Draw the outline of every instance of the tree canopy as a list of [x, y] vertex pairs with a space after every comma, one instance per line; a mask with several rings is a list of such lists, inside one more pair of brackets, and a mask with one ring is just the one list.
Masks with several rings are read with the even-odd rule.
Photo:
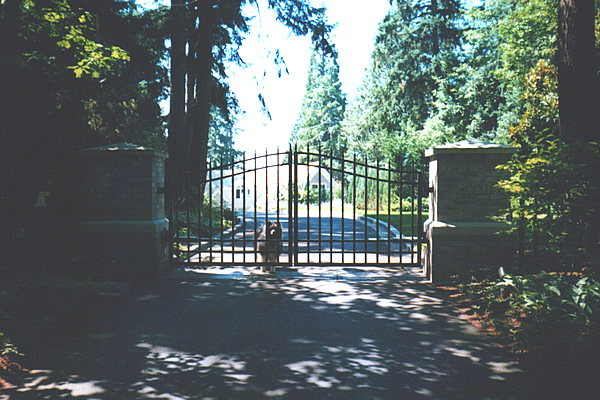
[[37, 194], [42, 191], [50, 193], [48, 218], [54, 229], [38, 239], [49, 242], [47, 235], [51, 235], [63, 244], [71, 242], [76, 230], [79, 173], [78, 152], [83, 148], [124, 141], [165, 149], [165, 123], [159, 103], [167, 95], [168, 77], [164, 65], [165, 47], [160, 16], [156, 12], [139, 13], [132, 4], [118, 1], [6, 0], [0, 6], [0, 95], [3, 103], [0, 109], [0, 135], [2, 142], [0, 153], [0, 208], [2, 231], [0, 241], [8, 247], [21, 240], [37, 243], [31, 235], [45, 230], [31, 215]]
[[340, 158], [345, 154], [345, 145], [342, 135], [342, 125], [346, 104], [346, 96], [342, 90], [336, 53], [327, 54], [317, 46], [314, 46], [311, 55], [305, 94], [299, 117], [291, 136], [291, 143], [297, 145], [299, 149], [306, 150], [307, 146], [315, 151], [320, 148], [324, 152]]
[[[229, 89], [225, 65], [232, 62], [243, 63], [237, 51], [243, 40], [243, 34], [249, 30], [244, 7], [258, 6], [258, 2], [241, 0], [222, 2], [207, 0], [188, 2], [184, 0], [173, 0], [171, 4], [171, 23], [173, 27], [171, 38], [171, 100], [169, 131], [169, 149], [174, 162], [173, 169], [188, 170], [197, 175], [200, 181], [205, 180], [210, 124], [210, 109], [214, 106], [218, 107], [225, 119], [229, 118], [229, 113], [237, 111], [237, 101]], [[313, 7], [309, 0], [268, 0], [267, 5], [277, 13], [277, 19], [297, 35], [311, 35], [312, 41], [327, 52], [331, 51], [328, 36], [331, 29], [323, 17], [323, 8]], [[277, 51], [275, 62], [280, 62]]]

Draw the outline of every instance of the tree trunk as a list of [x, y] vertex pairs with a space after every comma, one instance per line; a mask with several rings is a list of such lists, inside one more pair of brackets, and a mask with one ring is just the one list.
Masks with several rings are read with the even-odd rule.
[[[585, 174], [589, 180], [592, 188], [591, 197], [598, 199], [600, 185], [597, 168], [598, 163], [597, 156], [587, 149], [586, 143], [593, 142], [600, 142], [599, 121], [600, 104], [597, 57], [595, 45], [595, 9], [594, 0], [559, 0], [558, 21], [558, 70], [560, 130], [565, 142], [573, 144], [584, 144], [576, 162], [586, 166]], [[588, 231], [588, 239], [593, 262], [598, 263], [600, 259], [600, 210], [596, 207], [587, 221]]]
[[186, 13], [185, 0], [172, 0], [171, 7], [171, 67], [170, 104], [168, 145], [169, 157], [169, 164], [171, 167], [171, 173], [182, 171], [186, 167], [184, 146], [185, 140], [185, 68], [185, 48], [186, 40], [185, 25]]
[[559, 106], [560, 128], [564, 138], [568, 143], [597, 141], [600, 136], [598, 130], [599, 94], [599, 88], [597, 76], [598, 68], [596, 59], [594, 18], [595, 14], [594, 0], [559, 0], [558, 21], [558, 56]]
[[196, 57], [193, 64], [196, 81], [195, 106], [192, 116], [192, 121], [193, 133], [190, 152], [192, 170], [197, 176], [200, 188], [202, 194], [206, 177], [208, 145], [210, 122], [210, 113], [213, 81], [212, 72], [213, 63], [214, 63], [212, 51], [213, 45], [213, 28], [215, 25], [215, 17], [213, 8], [202, 2], [198, 8], [199, 18], [199, 25], [197, 30]]

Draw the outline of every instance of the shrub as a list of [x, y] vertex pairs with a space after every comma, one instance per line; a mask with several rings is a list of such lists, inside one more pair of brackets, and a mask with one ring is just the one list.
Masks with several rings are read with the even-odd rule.
[[331, 198], [329, 190], [325, 187], [321, 186], [320, 190], [315, 188], [310, 188], [306, 182], [299, 190], [298, 197], [298, 201], [303, 204], [315, 204], [329, 202]]
[[208, 201], [205, 200], [199, 214], [197, 210], [189, 211], [191, 210], [180, 211], [177, 216], [177, 221], [178, 233], [180, 237], [206, 237], [214, 235], [233, 226], [236, 218], [235, 214], [231, 208], [227, 207], [223, 207], [219, 204], [214, 203], [209, 207]]
[[536, 276], [527, 276], [523, 277], [510, 275], [506, 275], [496, 286], [503, 298], [509, 298], [511, 302], [511, 315], [516, 316], [525, 315], [540, 330], [557, 329], [554, 333], [560, 336], [566, 334], [586, 334], [596, 330], [600, 327], [600, 283], [588, 277], [580, 277], [563, 274], [550, 274], [542, 273]]

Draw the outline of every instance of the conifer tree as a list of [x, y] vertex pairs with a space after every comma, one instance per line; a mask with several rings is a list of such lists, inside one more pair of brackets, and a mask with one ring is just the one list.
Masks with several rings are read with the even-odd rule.
[[298, 120], [293, 130], [291, 142], [301, 149], [311, 148], [316, 150], [320, 147], [323, 152], [338, 157], [343, 157], [346, 147], [341, 135], [342, 129], [342, 124], [346, 107], [346, 95], [342, 90], [339, 75], [339, 67], [335, 51], [327, 55], [323, 50], [315, 46], [311, 54], [305, 95]]
[[380, 23], [370, 66], [357, 99], [357, 104], [353, 105], [353, 121], [349, 121], [348, 135], [354, 149], [360, 153], [369, 148], [373, 157], [401, 163], [411, 151], [411, 136], [422, 130], [436, 103], [436, 93], [440, 88], [440, 84], [459, 63], [459, 52], [461, 44], [460, 6], [457, 0], [398, 0], [395, 6]]

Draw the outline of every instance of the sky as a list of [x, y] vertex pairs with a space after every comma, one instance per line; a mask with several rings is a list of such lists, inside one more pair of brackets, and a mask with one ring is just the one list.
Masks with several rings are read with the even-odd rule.
[[[276, 21], [276, 14], [268, 8], [266, 0], [258, 0], [259, 10], [253, 5], [247, 5], [247, 15], [254, 15], [250, 32], [246, 37], [240, 49], [240, 54], [247, 67], [231, 66], [228, 71], [230, 88], [234, 93], [242, 110], [237, 126], [239, 133], [235, 138], [235, 147], [250, 154], [256, 151], [264, 154], [265, 150], [287, 149], [290, 135], [299, 115], [305, 90], [311, 50], [310, 37], [296, 37], [282, 24]], [[370, 0], [367, 7], [365, 0], [312, 0], [313, 6], [326, 6], [328, 23], [337, 25], [330, 38], [337, 48], [342, 88], [349, 101], [354, 97], [369, 64], [378, 25], [390, 8], [389, 0]], [[273, 62], [275, 50], [279, 50], [287, 69], [280, 77]], [[137, 4], [145, 8], [151, 8], [169, 2], [165, 0], [138, 0]], [[264, 113], [258, 97], [260, 93], [264, 97], [271, 119]], [[161, 104], [168, 113], [168, 100]]]
[[[235, 138], [235, 147], [250, 154], [254, 152], [264, 153], [266, 149], [271, 150], [287, 148], [291, 131], [297, 120], [305, 91], [311, 48], [310, 38], [293, 36], [287, 28], [275, 20], [275, 13], [268, 9], [264, 0], [259, 0], [260, 12], [252, 22], [252, 29], [240, 48], [240, 54], [247, 66], [241, 69], [236, 67], [229, 70], [229, 84], [235, 94], [244, 113], [238, 122], [239, 133]], [[332, 34], [332, 40], [338, 51], [342, 89], [347, 95], [348, 101], [354, 97], [369, 63], [378, 24], [389, 10], [389, 0], [370, 0], [367, 7], [365, 0], [316, 0], [313, 5], [324, 5], [327, 9], [328, 22], [337, 25]], [[278, 77], [277, 69], [273, 62], [273, 54], [278, 48], [288, 70]], [[261, 109], [258, 97], [259, 93], [264, 96], [272, 120]], [[257, 15], [256, 7], [247, 9]]]

